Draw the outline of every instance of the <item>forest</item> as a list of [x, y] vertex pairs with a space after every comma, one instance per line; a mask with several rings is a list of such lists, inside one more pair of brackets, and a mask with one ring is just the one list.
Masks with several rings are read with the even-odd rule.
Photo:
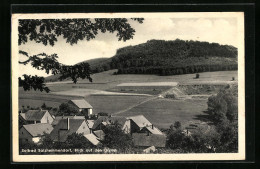
[[103, 62], [92, 67], [91, 67], [94, 73], [100, 72], [112, 69], [118, 69], [118, 74], [152, 74], [167, 75], [184, 74], [201, 72], [216, 71], [237, 70], [237, 48], [227, 45], [221, 45], [217, 43], [202, 42], [196, 41], [186, 41], [177, 39], [173, 41], [157, 40], [150, 40], [145, 43], [134, 46], [129, 46], [122, 48], [118, 49], [116, 55], [112, 57], [111, 61]]

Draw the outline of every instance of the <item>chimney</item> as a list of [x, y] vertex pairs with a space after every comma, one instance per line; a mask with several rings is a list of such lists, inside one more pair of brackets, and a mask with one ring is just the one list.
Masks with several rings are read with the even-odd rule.
[[67, 118], [67, 130], [69, 130], [69, 125], [70, 127], [69, 122], [69, 118]]
[[152, 123], [152, 125], [152, 130], [154, 127]]

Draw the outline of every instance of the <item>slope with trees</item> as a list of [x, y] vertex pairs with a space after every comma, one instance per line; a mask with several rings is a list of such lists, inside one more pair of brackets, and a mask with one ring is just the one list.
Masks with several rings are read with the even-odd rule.
[[116, 55], [112, 59], [111, 68], [118, 68], [118, 74], [123, 74], [127, 73], [134, 74], [150, 74], [171, 75], [192, 73], [212, 71], [233, 70], [237, 70], [237, 48], [227, 45], [221, 45], [217, 43], [202, 42], [196, 41], [186, 41], [177, 39], [173, 41], [157, 40], [150, 40], [145, 43], [134, 46], [130, 46], [118, 49]]

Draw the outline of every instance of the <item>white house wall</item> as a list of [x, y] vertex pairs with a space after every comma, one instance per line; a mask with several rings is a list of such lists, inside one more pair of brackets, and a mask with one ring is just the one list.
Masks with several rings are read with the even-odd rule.
[[79, 134], [81, 133], [85, 135], [86, 134], [90, 134], [91, 133], [89, 128], [88, 127], [88, 126], [85, 121], [81, 124], [81, 125], [77, 131], [78, 135]]
[[42, 117], [41, 122], [42, 123], [47, 123], [51, 124], [52, 123], [54, 119], [53, 118], [49, 113], [50, 112], [46, 112], [44, 116]]

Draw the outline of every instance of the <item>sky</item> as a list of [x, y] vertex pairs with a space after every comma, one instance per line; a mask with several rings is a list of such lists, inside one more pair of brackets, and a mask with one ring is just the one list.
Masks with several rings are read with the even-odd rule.
[[[237, 33], [237, 22], [236, 18], [228, 18], [223, 18], [146, 18], [142, 24], [131, 20], [129, 21], [131, 25], [136, 31], [133, 39], [126, 41], [118, 41], [116, 34], [106, 33], [99, 33], [95, 39], [89, 41], [83, 40], [72, 46], [68, 43], [62, 37], [58, 37], [58, 40], [53, 47], [49, 45], [47, 46], [30, 41], [23, 45], [19, 46], [19, 50], [27, 51], [29, 55], [38, 54], [44, 52], [48, 54], [56, 53], [59, 56], [58, 61], [64, 64], [71, 65], [87, 60], [97, 58], [108, 58], [113, 56], [116, 54], [116, 50], [123, 47], [131, 45], [135, 45], [146, 42], [151, 39], [164, 40], [175, 40], [175, 39], [203, 41], [220, 43], [224, 45], [227, 44], [237, 47], [238, 36]], [[37, 70], [28, 65], [24, 66], [19, 64], [19, 76], [25, 74], [43, 76], [49, 76], [43, 71]], [[20, 55], [18, 60], [22, 61], [25, 60], [24, 56]]]

